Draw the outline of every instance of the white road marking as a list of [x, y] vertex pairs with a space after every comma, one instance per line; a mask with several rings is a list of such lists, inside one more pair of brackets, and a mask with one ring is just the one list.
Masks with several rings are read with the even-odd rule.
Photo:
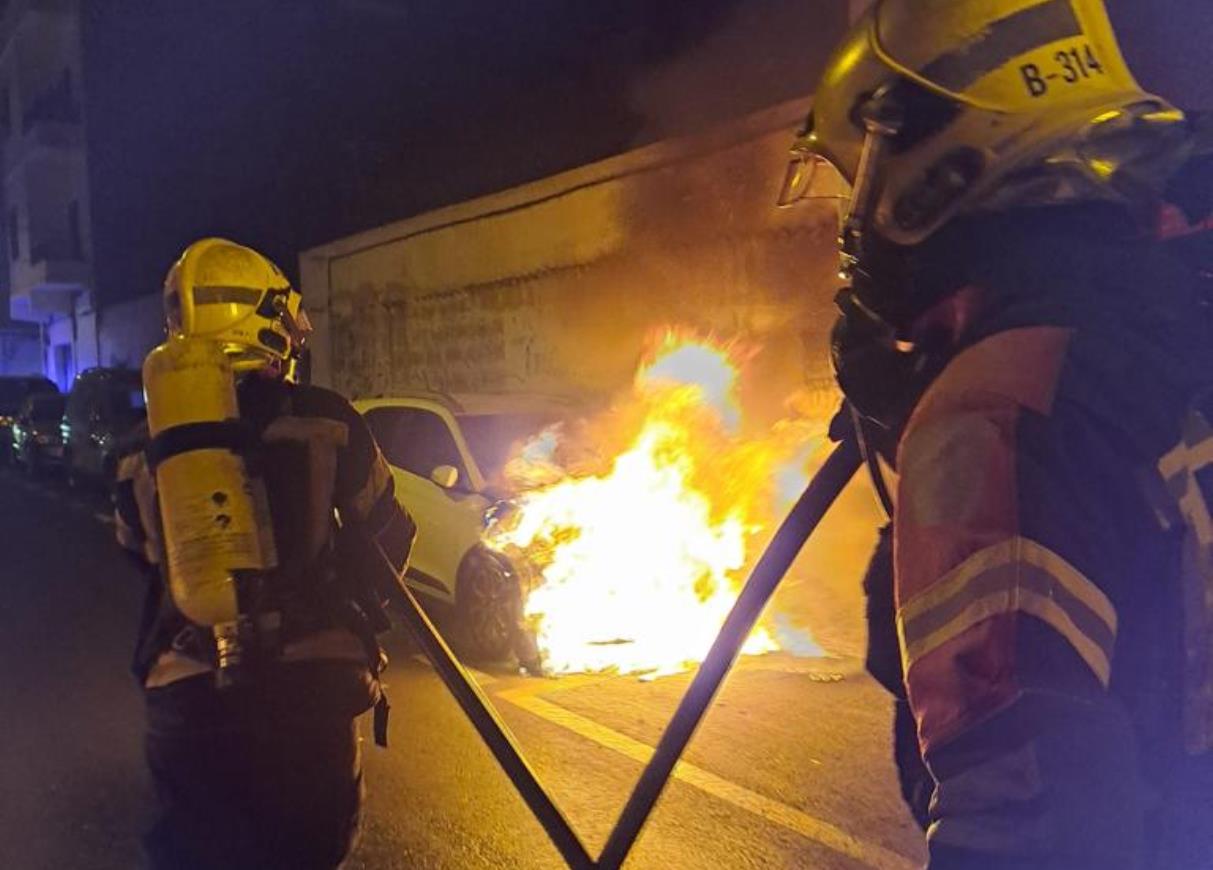
[[[829, 823], [711, 773], [684, 760], [676, 766], [673, 777], [712, 796], [749, 812], [771, 823], [786, 828], [845, 856], [882, 870], [908, 870], [918, 865], [905, 856], [854, 836]], [[653, 749], [647, 745], [534, 695], [537, 688], [525, 687], [500, 692], [496, 696], [549, 722], [623, 755], [643, 765], [652, 757]]]
[[95, 512], [94, 516], [98, 521], [106, 525], [113, 525], [115, 521], [112, 515], [102, 512]]

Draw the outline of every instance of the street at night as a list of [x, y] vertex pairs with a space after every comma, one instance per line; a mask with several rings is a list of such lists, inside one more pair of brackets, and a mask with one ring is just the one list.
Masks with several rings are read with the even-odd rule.
[[[5, 606], [0, 612], [0, 680], [10, 701], [0, 753], [0, 850], [4, 866], [18, 868], [129, 868], [137, 862], [139, 836], [150, 815], [151, 799], [141, 760], [141, 696], [127, 669], [142, 597], [141, 580], [117, 547], [105, 497], [71, 491], [55, 478], [32, 481], [12, 470], [0, 473], [0, 514], [6, 518]], [[853, 659], [799, 659], [777, 654], [742, 661], [695, 741], [627, 866], [641, 868], [726, 867], [909, 868], [922, 856], [918, 834], [901, 803], [889, 754], [889, 702]], [[409, 647], [400, 628], [388, 637], [391, 747], [382, 751], [365, 739], [367, 794], [363, 835], [347, 866], [359, 868], [561, 867], [559, 857], [432, 670]], [[475, 672], [541, 776], [593, 851], [599, 848], [687, 681], [686, 675], [645, 682], [619, 677], [528, 678], [491, 670]]]
[[0, 870], [733, 870], [1213, 870], [1213, 93], [1211, 0], [526, 0], [156, 0], [0, 0]]

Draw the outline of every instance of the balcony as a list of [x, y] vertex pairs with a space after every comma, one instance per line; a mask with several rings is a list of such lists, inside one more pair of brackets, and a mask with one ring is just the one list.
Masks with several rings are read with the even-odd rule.
[[65, 70], [62, 76], [35, 96], [21, 112], [16, 131], [9, 129], [11, 120], [6, 111], [0, 122], [0, 137], [4, 142], [4, 160], [6, 171], [10, 173], [29, 159], [37, 155], [81, 151], [84, 143], [81, 107], [74, 96], [70, 74]]
[[28, 322], [46, 322], [55, 316], [66, 316], [72, 312], [76, 297], [90, 286], [92, 279], [90, 266], [69, 242], [38, 243], [33, 247], [30, 260], [18, 259], [10, 264], [11, 291], [10, 296], [10, 313], [13, 319]]

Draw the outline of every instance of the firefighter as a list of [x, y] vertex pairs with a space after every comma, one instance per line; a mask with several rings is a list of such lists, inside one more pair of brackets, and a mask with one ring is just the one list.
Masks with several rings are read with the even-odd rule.
[[832, 168], [851, 186], [840, 235], [845, 278], [833, 347], [838, 379], [867, 444], [894, 468], [892, 572], [873, 562], [869, 587], [891, 572], [898, 661], [890, 681], [887, 654], [877, 668], [907, 702], [920, 753], [903, 766], [903, 784], [925, 824], [931, 868], [1213, 868], [1213, 676], [1213, 309], [1203, 276], [1213, 271], [1201, 233], [1213, 205], [1210, 138], [1200, 122], [1139, 86], [1126, 66], [1101, 0], [877, 0], [827, 65], [808, 124], [797, 139], [781, 202], [816, 196], [821, 169]]
[[[115, 499], [117, 539], [148, 568], [149, 587], [134, 668], [146, 697], [146, 753], [160, 812], [144, 843], [152, 867], [329, 868], [339, 865], [351, 848], [358, 826], [363, 787], [356, 717], [374, 707], [377, 741], [386, 742], [386, 703], [377, 677], [385, 660], [374, 634], [386, 627], [381, 605], [386, 593], [371, 579], [377, 564], [396, 580], [404, 570], [414, 535], [413, 523], [394, 498], [391, 475], [368, 427], [347, 401], [331, 391], [291, 382], [309, 328], [297, 293], [273, 263], [255, 251], [222, 239], [206, 239], [189, 246], [168, 274], [164, 292], [168, 339], [144, 364], [150, 431], [120, 461]], [[217, 580], [204, 572], [217, 565], [223, 572]], [[206, 495], [191, 501], [190, 486]]]

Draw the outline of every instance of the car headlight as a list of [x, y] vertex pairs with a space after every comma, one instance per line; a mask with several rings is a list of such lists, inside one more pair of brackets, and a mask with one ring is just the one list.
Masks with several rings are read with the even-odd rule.
[[505, 521], [515, 510], [516, 506], [512, 501], [506, 500], [498, 500], [490, 505], [484, 512], [482, 520], [484, 528], [487, 529], [496, 524]]

